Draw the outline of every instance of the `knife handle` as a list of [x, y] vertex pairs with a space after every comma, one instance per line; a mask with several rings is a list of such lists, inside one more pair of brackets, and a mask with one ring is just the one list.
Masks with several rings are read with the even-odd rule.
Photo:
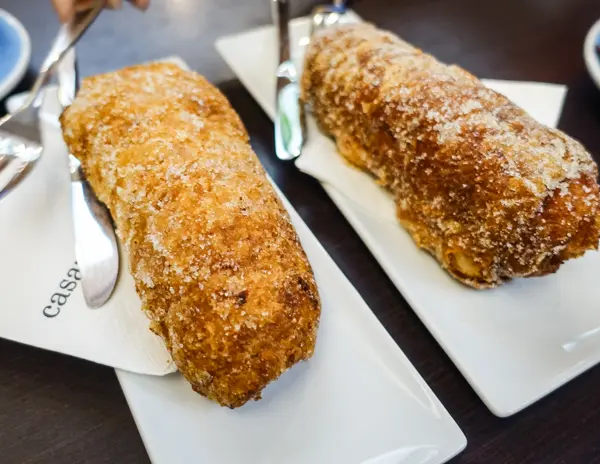
[[272, 0], [274, 7], [273, 11], [274, 23], [276, 24], [279, 42], [279, 63], [280, 63], [290, 60], [290, 48], [289, 31], [290, 9], [289, 0]]

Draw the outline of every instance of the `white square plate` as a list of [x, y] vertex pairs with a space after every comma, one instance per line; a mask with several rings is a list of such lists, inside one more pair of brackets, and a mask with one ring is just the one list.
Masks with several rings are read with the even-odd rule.
[[[325, 189], [415, 311], [485, 403], [494, 414], [503, 417], [516, 413], [596, 364], [600, 359], [600, 286], [597, 281], [600, 274], [600, 253], [588, 252], [583, 258], [568, 262], [556, 274], [540, 278], [517, 280], [494, 290], [477, 291], [467, 288], [451, 279], [428, 254], [417, 249], [409, 236], [397, 223], [381, 221], [334, 188], [324, 183]], [[266, 112], [273, 118], [275, 81], [274, 72], [277, 62], [277, 42], [274, 27], [265, 27], [219, 40], [216, 45], [219, 52]], [[292, 56], [300, 66], [308, 34], [308, 20], [301, 18], [291, 23]], [[518, 87], [517, 94], [509, 96], [518, 101], [530, 91], [549, 87], [544, 85], [497, 82], [495, 87], [504, 92]], [[543, 106], [529, 109], [537, 117], [544, 117], [547, 124], [551, 123]], [[324, 137], [317, 132], [311, 131], [308, 137]]]
[[[118, 377], [151, 460], [156, 464], [219, 463], [296, 464], [306, 463], [441, 464], [466, 447], [466, 439], [452, 418], [288, 202], [282, 196], [314, 270], [322, 301], [322, 314], [315, 355], [312, 359], [293, 368], [264, 390], [263, 399], [235, 410], [223, 408], [193, 392], [188, 383], [178, 374], [160, 377], [117, 371]], [[60, 134], [54, 114], [43, 114], [42, 119], [46, 141], [55, 140]], [[55, 146], [46, 146], [46, 150], [53, 150]], [[63, 149], [59, 141], [56, 149]]]

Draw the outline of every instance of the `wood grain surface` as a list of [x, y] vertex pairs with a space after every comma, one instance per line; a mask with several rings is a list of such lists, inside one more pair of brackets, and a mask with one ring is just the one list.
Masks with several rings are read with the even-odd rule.
[[[498, 419], [489, 412], [431, 336], [316, 181], [277, 161], [273, 153], [273, 125], [213, 49], [217, 37], [270, 23], [269, 0], [152, 0], [153, 4], [144, 15], [126, 6], [122, 12], [103, 14], [78, 47], [82, 74], [88, 75], [147, 60], [176, 54], [221, 87], [248, 127], [254, 148], [271, 175], [458, 423], [468, 438], [468, 448], [452, 462], [460, 463], [600, 463], [600, 368], [592, 369], [544, 399], [509, 419]], [[596, 157], [600, 154], [600, 94], [586, 73], [581, 52], [586, 31], [600, 16], [600, 2], [587, 0], [396, 0], [365, 0], [354, 2], [354, 8], [364, 18], [393, 31], [442, 60], [457, 63], [481, 77], [554, 82], [570, 86], [560, 127], [582, 141]], [[7, 464], [56, 463], [145, 463], [149, 460], [112, 369], [0, 339], [0, 462]], [[15, 14], [27, 27], [33, 42], [32, 71], [38, 67], [58, 25], [47, 0], [0, 0], [0, 6]], [[293, 15], [307, 14], [317, 1], [294, 0]], [[18, 88], [23, 89], [31, 83], [32, 72]]]

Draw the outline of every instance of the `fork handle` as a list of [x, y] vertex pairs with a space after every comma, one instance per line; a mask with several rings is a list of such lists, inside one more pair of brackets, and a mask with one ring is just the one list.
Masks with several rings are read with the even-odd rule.
[[69, 23], [61, 25], [58, 33], [49, 52], [42, 65], [38, 76], [32, 88], [28, 99], [24, 105], [29, 105], [36, 99], [42, 88], [49, 80], [55, 68], [61, 61], [72, 47], [76, 44], [86, 30], [96, 19], [106, 4], [106, 0], [96, 0], [89, 9], [82, 11], [76, 13], [74, 17]]
[[79, 39], [87, 29], [95, 20], [106, 4], [106, 0], [98, 0], [93, 3], [89, 9], [77, 12], [72, 20], [61, 26], [50, 51], [43, 63], [41, 68], [40, 73], [44, 73], [52, 70], [57, 63], [61, 61], [64, 56], [69, 49], [76, 44]]

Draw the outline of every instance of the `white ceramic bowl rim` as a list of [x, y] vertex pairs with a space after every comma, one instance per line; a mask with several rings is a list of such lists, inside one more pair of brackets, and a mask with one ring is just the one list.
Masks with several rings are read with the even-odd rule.
[[600, 58], [596, 51], [596, 46], [600, 41], [600, 20], [598, 20], [588, 32], [584, 45], [584, 58], [588, 71], [599, 88], [600, 86]]

